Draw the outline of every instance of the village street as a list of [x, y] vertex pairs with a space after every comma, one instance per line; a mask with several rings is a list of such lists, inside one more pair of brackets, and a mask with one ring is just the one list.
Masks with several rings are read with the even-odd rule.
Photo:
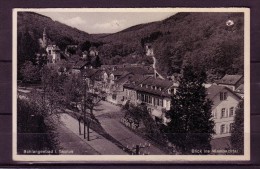
[[[136, 145], [144, 144], [148, 145], [149, 142], [138, 135], [123, 125], [120, 120], [124, 115], [121, 111], [121, 107], [117, 106], [105, 101], [101, 101], [99, 105], [94, 109], [94, 113], [96, 117], [99, 121], [103, 129], [115, 140], [119, 143], [121, 147], [118, 146], [111, 140], [104, 137], [91, 129], [90, 130], [90, 142], [83, 138], [83, 134], [79, 135], [78, 121], [67, 113], [60, 114], [60, 122], [57, 126], [58, 138], [62, 150], [73, 151], [74, 154], [104, 154], [109, 155], [115, 154], [119, 155], [128, 154], [121, 148], [124, 147], [132, 147]], [[150, 145], [151, 146], [140, 150], [140, 153], [148, 153], [153, 155], [166, 154], [155, 146], [150, 143]], [[32, 92], [30, 88], [24, 89], [20, 88], [17, 90], [24, 94]], [[20, 95], [19, 97], [24, 99], [28, 96], [24, 95]], [[83, 123], [81, 123], [81, 127], [83, 131]]]
[[[104, 101], [102, 101], [99, 106], [97, 106], [94, 112], [95, 116], [99, 121], [104, 130], [124, 147], [132, 147], [136, 145], [144, 144], [148, 145], [150, 143], [139, 136], [124, 126], [120, 121], [120, 119], [123, 115], [120, 107]], [[126, 154], [124, 151], [115, 145], [113, 145], [112, 141], [105, 138], [94, 131], [90, 130], [91, 131], [90, 136], [90, 141], [83, 140], [89, 145], [101, 154]], [[62, 124], [78, 136], [83, 139], [83, 135], [78, 135], [78, 121], [67, 114], [62, 114], [60, 117]], [[140, 150], [140, 153], [147, 153], [155, 155], [166, 154], [158, 148], [153, 145], [149, 145], [151, 146]], [[83, 129], [83, 123], [82, 126]]]
[[[123, 125], [119, 120], [123, 117], [123, 113], [121, 111], [121, 107], [112, 104], [104, 101], [102, 101], [100, 105], [94, 113], [104, 129], [105, 129], [108, 134], [109, 134], [126, 147], [129, 146], [137, 145], [148, 143], [146, 144], [150, 143], [148, 142]], [[154, 155], [161, 154], [166, 154], [152, 144], [149, 148], [144, 149], [144, 151], [149, 152]]]

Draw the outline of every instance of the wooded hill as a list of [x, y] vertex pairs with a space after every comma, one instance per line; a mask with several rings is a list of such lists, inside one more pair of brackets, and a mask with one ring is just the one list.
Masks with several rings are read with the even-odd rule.
[[[140, 63], [152, 63], [152, 58], [145, 56], [145, 44], [149, 43], [153, 47], [155, 55], [157, 59], [157, 68], [159, 72], [166, 76], [175, 73], [179, 73], [184, 65], [189, 62], [195, 66], [204, 67], [206, 68], [210, 80], [218, 79], [227, 74], [243, 74], [244, 40], [244, 18], [243, 13], [178, 13], [166, 19], [161, 21], [137, 25], [113, 34], [105, 34], [91, 35], [87, 33], [53, 20], [51, 18], [38, 14], [30, 12], [20, 12], [18, 15], [18, 50], [29, 51], [22, 45], [26, 41], [28, 47], [32, 49], [37, 47], [34, 42], [41, 38], [44, 27], [46, 27], [48, 37], [58, 45], [63, 51], [68, 44], [75, 44], [84, 45], [88, 48], [92, 42], [98, 42], [96, 47], [98, 48], [101, 60], [105, 64]], [[225, 23], [229, 20], [233, 20], [234, 24], [229, 26]]]
[[18, 37], [24, 36], [23, 35], [27, 32], [29, 32], [33, 40], [38, 41], [39, 38], [42, 38], [42, 36], [44, 28], [46, 29], [47, 35], [50, 40], [54, 42], [63, 50], [65, 49], [67, 45], [83, 43], [84, 41], [92, 39], [91, 35], [83, 31], [81, 31], [75, 28], [73, 28], [57, 21], [55, 21], [48, 17], [43, 15], [32, 12], [18, 12]]
[[[100, 49], [106, 52], [107, 57], [115, 55], [115, 52], [123, 58], [126, 57], [132, 53], [144, 53], [144, 49], [143, 47], [145, 43], [150, 43], [154, 50], [155, 56], [158, 60], [157, 66], [159, 71], [165, 75], [170, 75], [173, 73], [179, 73], [184, 65], [189, 62], [193, 64], [194, 66], [205, 67], [211, 80], [221, 78], [225, 73], [234, 74], [243, 74], [243, 63], [244, 51], [243, 47], [244, 39], [244, 20], [243, 13], [179, 13], [161, 21], [138, 25], [129, 28], [119, 32], [99, 38], [105, 43]], [[235, 23], [233, 25], [227, 26], [227, 20], [231, 20]]]

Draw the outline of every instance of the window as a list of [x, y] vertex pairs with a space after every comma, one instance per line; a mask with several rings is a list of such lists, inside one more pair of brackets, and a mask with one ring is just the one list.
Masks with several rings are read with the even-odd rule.
[[226, 115], [225, 116], [226, 110], [227, 109], [223, 108], [221, 110], [221, 118], [225, 117]]
[[159, 99], [159, 106], [163, 107], [161, 106], [163, 106], [163, 102], [162, 99]]
[[229, 113], [230, 118], [231, 117], [234, 116], [234, 107], [231, 107]]
[[234, 124], [232, 123], [230, 123], [229, 133], [230, 132], [231, 133], [232, 132], [234, 128]]
[[220, 92], [220, 100], [227, 100], [227, 92]]
[[116, 100], [117, 95], [115, 94], [113, 94], [112, 97], [113, 100]]
[[220, 126], [220, 134], [226, 133], [225, 132], [225, 125], [224, 124]]
[[212, 111], [212, 118], [215, 118], [213, 119], [217, 118], [217, 114], [216, 111]]

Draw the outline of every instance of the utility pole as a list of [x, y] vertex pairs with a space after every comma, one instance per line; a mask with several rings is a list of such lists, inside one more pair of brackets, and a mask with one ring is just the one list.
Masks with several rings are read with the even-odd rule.
[[90, 120], [88, 120], [87, 127], [87, 140], [90, 141]]

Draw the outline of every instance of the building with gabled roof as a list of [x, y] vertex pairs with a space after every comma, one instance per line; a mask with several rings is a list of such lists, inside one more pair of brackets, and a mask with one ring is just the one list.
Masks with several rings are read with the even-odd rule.
[[80, 60], [75, 63], [74, 64], [72, 68], [72, 72], [73, 74], [77, 74], [81, 72], [83, 70], [87, 68], [88, 62], [86, 61]]
[[234, 91], [238, 88], [236, 87], [240, 87], [238, 86], [243, 83], [243, 75], [230, 75], [226, 74], [226, 75], [216, 83], [219, 85], [228, 87]]
[[234, 122], [235, 112], [240, 101], [241, 101], [241, 97], [229, 88], [225, 86], [213, 85], [208, 88], [207, 89], [207, 98], [211, 100], [213, 104], [212, 107], [212, 117], [215, 123], [215, 128], [214, 126], [215, 134], [213, 137], [214, 138], [226, 137], [231, 135], [231, 133], [233, 126]]
[[157, 120], [163, 119], [164, 123], [166, 120], [165, 115], [165, 111], [169, 110], [170, 108], [171, 97], [173, 93], [175, 93], [178, 86], [178, 84], [174, 83], [171, 81], [152, 77], [148, 77], [144, 78], [146, 76], [140, 77], [140, 75], [137, 79], [137, 81], [133, 81], [129, 83], [124, 85], [125, 97], [128, 100], [134, 104], [138, 104], [145, 103], [147, 106], [148, 110], [153, 118]]
[[244, 84], [241, 84], [235, 91], [239, 96], [240, 94], [240, 97], [244, 98]]

